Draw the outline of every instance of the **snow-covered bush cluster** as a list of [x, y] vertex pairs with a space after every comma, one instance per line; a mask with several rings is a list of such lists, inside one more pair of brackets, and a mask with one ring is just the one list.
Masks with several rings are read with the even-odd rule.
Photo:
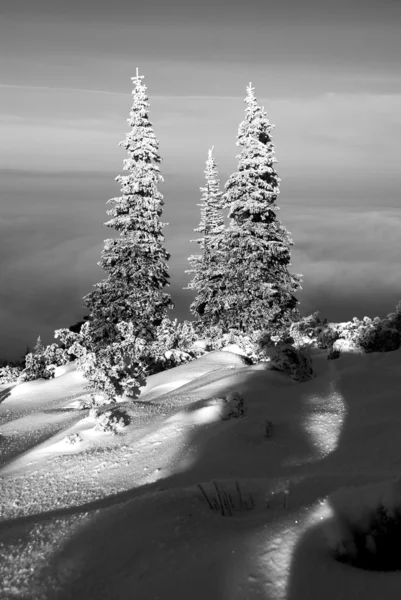
[[95, 394], [91, 393], [93, 394], [88, 394], [80, 399], [79, 398], [78, 405], [78, 410], [85, 410], [97, 408], [109, 404], [107, 400], [104, 395], [100, 394]]
[[30, 381], [42, 378], [43, 379], [52, 379], [55, 375], [55, 369], [57, 366], [61, 366], [69, 362], [69, 357], [68, 353], [56, 344], [52, 344], [48, 346], [44, 347], [39, 336], [33, 351], [25, 356], [25, 367], [20, 375], [22, 381]]
[[55, 337], [59, 338], [69, 353], [77, 357], [76, 363], [77, 367], [88, 381], [88, 389], [93, 392], [103, 394], [109, 403], [115, 402], [118, 397], [127, 396], [137, 397], [141, 385], [145, 385], [144, 365], [135, 355], [135, 351], [141, 355], [146, 342], [132, 335], [132, 327], [123, 321], [115, 325], [114, 332], [114, 342], [98, 344], [96, 336], [96, 330], [92, 322], [88, 321], [81, 328], [78, 334], [67, 329], [60, 329], [55, 332]]
[[131, 420], [127, 412], [120, 408], [107, 410], [103, 412], [99, 409], [93, 408], [90, 412], [90, 416], [94, 417], [97, 423], [95, 429], [106, 433], [117, 434], [121, 432], [130, 422]]
[[45, 347], [43, 353], [47, 365], [53, 365], [56, 367], [62, 366], [68, 364], [70, 361], [70, 356], [66, 351], [56, 344], [50, 344]]
[[332, 348], [330, 348], [327, 354], [327, 359], [329, 360], [333, 360], [338, 359], [341, 355], [341, 350]]
[[17, 382], [20, 377], [22, 373], [22, 367], [14, 367], [9, 365], [3, 366], [5, 367], [0, 367], [0, 384], [13, 383]]
[[204, 354], [205, 350], [195, 344], [199, 336], [196, 330], [196, 324], [190, 321], [186, 321], [179, 323], [177, 319], [172, 320], [166, 316], [155, 330], [155, 340], [144, 345], [144, 350], [142, 356], [142, 360], [146, 366], [146, 374], [148, 375], [169, 369], [195, 359]]
[[[268, 355], [268, 350], [275, 345], [274, 336], [268, 331], [258, 330], [246, 332], [231, 327], [227, 333], [220, 326], [213, 326], [208, 328], [203, 329], [201, 333], [203, 340], [204, 346], [208, 351], [225, 350], [240, 354], [248, 359], [251, 364], [256, 364], [262, 361], [269, 360]], [[277, 339], [281, 339], [280, 335]]]
[[28, 353], [25, 358], [25, 362], [26, 366], [21, 375], [21, 380], [25, 382], [40, 379], [50, 379], [54, 378], [55, 374], [55, 367], [52, 365], [48, 365], [45, 358], [43, 354], [38, 354]]
[[307, 351], [294, 347], [286, 343], [278, 343], [274, 348], [270, 350], [270, 365], [273, 370], [281, 371], [289, 374], [292, 379], [299, 382], [303, 382], [308, 381], [316, 376], [313, 370], [311, 358]]
[[79, 444], [81, 441], [82, 443], [82, 438], [79, 433], [72, 433], [65, 437], [64, 440], [67, 444], [73, 446]]
[[236, 392], [229, 392], [229, 393], [224, 400], [223, 404], [222, 419], [225, 420], [229, 420], [235, 418], [241, 418], [245, 416], [246, 412], [245, 404], [244, 403], [244, 399], [240, 393]]
[[337, 346], [341, 345], [340, 340], [345, 340], [351, 344], [355, 348], [367, 353], [374, 352], [385, 352], [397, 350], [401, 344], [401, 301], [397, 306], [395, 312], [389, 314], [384, 318], [375, 317], [374, 319], [365, 316], [361, 321], [355, 317], [353, 320], [345, 323], [338, 324], [336, 328], [339, 334]]
[[354, 352], [384, 352], [396, 350], [401, 346], [401, 301], [397, 306], [395, 312], [389, 314], [384, 318], [377, 317], [371, 318], [366, 316], [361, 320], [356, 317], [347, 322], [339, 323], [329, 323], [325, 320], [321, 321], [319, 311], [294, 323], [288, 328], [288, 335], [292, 344], [297, 348], [308, 347], [325, 348], [329, 350], [331, 358], [336, 353], [343, 351]]
[[321, 322], [320, 314], [317, 310], [316, 312], [307, 317], [304, 317], [292, 323], [289, 328], [288, 335], [292, 340], [293, 345], [298, 348], [313, 346], [318, 346], [317, 338], [324, 330], [326, 324]]

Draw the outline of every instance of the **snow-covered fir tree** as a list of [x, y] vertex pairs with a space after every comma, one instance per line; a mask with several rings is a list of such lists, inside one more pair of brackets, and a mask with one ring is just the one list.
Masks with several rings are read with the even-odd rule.
[[202, 237], [190, 241], [199, 243], [201, 254], [191, 255], [188, 259], [192, 268], [187, 273], [193, 274], [193, 278], [186, 289], [196, 290], [196, 296], [190, 308], [191, 312], [201, 319], [209, 300], [213, 297], [214, 287], [214, 278], [218, 269], [216, 254], [216, 248], [219, 240], [224, 230], [224, 220], [221, 203], [222, 192], [220, 191], [217, 165], [213, 153], [214, 146], [208, 152], [205, 172], [206, 186], [199, 188], [202, 193], [200, 207], [201, 217], [200, 224], [194, 231], [200, 233]]
[[160, 220], [164, 203], [162, 194], [158, 191], [158, 183], [163, 181], [158, 165], [161, 161], [158, 142], [148, 115], [149, 106], [146, 86], [136, 71], [136, 76], [132, 78], [134, 85], [132, 106], [129, 119], [130, 130], [120, 144], [129, 152], [122, 168], [129, 173], [115, 177], [121, 187], [121, 196], [110, 199], [107, 203], [112, 206], [106, 213], [112, 218], [105, 224], [119, 232], [119, 237], [105, 240], [99, 264], [107, 274], [106, 279], [94, 286], [94, 290], [84, 298], [90, 317], [77, 334], [67, 330], [56, 332], [73, 354], [79, 357], [81, 367], [95, 390], [103, 392], [111, 399], [117, 394], [137, 395], [140, 383], [144, 382], [144, 368], [140, 357], [145, 341], [153, 340], [155, 330], [173, 305], [169, 294], [163, 291], [169, 280], [167, 261], [170, 257], [164, 247], [163, 227], [167, 225]]
[[41, 337], [39, 336], [38, 336], [36, 344], [34, 347], [33, 352], [33, 354], [37, 355], [41, 355], [44, 353], [45, 349], [41, 341]]
[[237, 171], [231, 175], [225, 186], [223, 197], [223, 207], [228, 209], [229, 225], [219, 240], [216, 256], [219, 266], [216, 272], [216, 284], [218, 289], [205, 308], [204, 320], [212, 324], [220, 324], [224, 329], [237, 328], [246, 331], [264, 329], [279, 329], [298, 316], [296, 292], [300, 288], [301, 276], [289, 273], [290, 259], [290, 248], [293, 244], [288, 232], [277, 218], [278, 207], [276, 203], [280, 180], [274, 166], [276, 162], [271, 133], [273, 126], [268, 120], [265, 110], [258, 105], [253, 88], [250, 83], [247, 89], [245, 119], [239, 126], [237, 144], [241, 149]]

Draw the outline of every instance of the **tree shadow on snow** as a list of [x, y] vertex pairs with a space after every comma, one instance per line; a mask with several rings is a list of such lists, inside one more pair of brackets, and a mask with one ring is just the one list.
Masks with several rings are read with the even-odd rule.
[[[318, 462], [309, 477], [311, 491], [309, 516], [310, 524], [299, 538], [292, 554], [291, 571], [285, 600], [319, 600], [323, 598], [327, 600], [352, 600], [356, 597], [378, 597], [384, 593], [386, 598], [396, 599], [399, 595], [399, 586], [394, 587], [389, 580], [395, 574], [390, 574], [387, 580], [377, 573], [362, 571], [336, 561], [330, 550], [323, 531], [325, 523], [336, 516], [336, 506], [327, 501], [324, 508], [318, 501], [342, 486], [354, 486], [384, 481], [398, 476], [399, 466], [397, 457], [394, 453], [394, 440], [401, 424], [400, 414], [394, 414], [394, 390], [399, 389], [401, 382], [401, 373], [394, 370], [386, 373], [380, 370], [380, 364], [376, 364], [377, 354], [346, 356], [346, 363], [342, 364], [341, 360], [333, 362], [332, 370], [340, 375], [334, 382], [334, 391], [344, 404], [345, 416], [335, 448]], [[381, 425], [377, 405], [377, 397], [382, 402], [383, 420]], [[393, 414], [392, 424], [393, 431], [389, 430], [388, 414]], [[367, 370], [367, 361], [372, 361], [372, 370]], [[383, 426], [388, 433], [383, 437]]]
[[14, 386], [15, 385], [11, 385], [11, 386], [4, 388], [0, 390], [0, 404], [7, 398], [11, 395], [11, 391]]
[[[312, 577], [316, 552], [327, 555], [324, 544], [313, 545], [310, 541], [314, 526], [299, 535], [297, 526], [293, 526], [297, 542], [289, 555], [290, 567], [284, 590], [275, 588], [274, 552], [255, 565], [254, 541], [268, 548], [277, 517], [292, 521], [303, 506], [314, 507], [320, 498], [346, 483], [363, 482], [360, 472], [361, 460], [372, 461], [373, 446], [362, 442], [359, 453], [353, 442], [360, 428], [360, 409], [352, 400], [352, 389], [359, 393], [363, 386], [368, 394], [383, 390], [383, 379], [347, 374], [347, 386], [335, 377], [336, 365], [332, 365], [333, 377], [329, 383], [327, 377], [285, 388], [285, 399], [278, 389], [276, 398], [270, 386], [264, 401], [263, 389], [254, 384], [258, 371], [242, 372], [233, 386], [233, 380], [227, 381], [227, 391], [240, 391], [250, 408], [246, 418], [194, 424], [188, 428], [186, 441], [170, 475], [155, 482], [83, 505], [0, 523], [0, 531], [6, 536], [10, 526], [29, 527], [37, 521], [103, 509], [98, 515], [88, 517], [83, 527], [66, 542], [40, 576], [50, 583], [54, 578], [61, 584], [58, 592], [52, 589], [47, 597], [62, 600], [93, 597], [100, 598], [155, 600], [181, 599], [241, 600], [254, 598], [296, 600], [322, 600], [320, 582], [314, 582]], [[200, 492], [181, 502], [179, 494], [171, 497], [168, 491], [214, 480], [240, 481], [244, 487], [258, 479], [262, 488], [272, 481], [288, 486], [288, 503], [277, 512], [266, 508], [243, 517], [224, 517], [211, 510]], [[342, 408], [341, 427], [326, 454], [322, 453], [322, 440], [318, 441], [312, 435], [319, 423], [319, 407], [333, 397]], [[271, 420], [275, 426], [273, 437], [269, 439], [264, 436], [264, 419]], [[310, 405], [315, 425], [305, 422], [305, 404]], [[148, 493], [162, 490], [164, 494], [148, 496], [146, 502], [138, 501]], [[252, 396], [260, 394], [259, 403], [252, 404]], [[201, 521], [196, 520], [198, 512], [203, 514]], [[188, 406], [187, 415], [194, 411]], [[377, 473], [378, 480], [385, 477]], [[212, 530], [202, 534], [204, 528]]]

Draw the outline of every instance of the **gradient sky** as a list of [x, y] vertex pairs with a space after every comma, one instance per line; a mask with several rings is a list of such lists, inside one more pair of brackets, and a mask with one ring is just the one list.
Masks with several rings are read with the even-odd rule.
[[125, 151], [117, 146], [125, 136], [131, 100], [131, 80], [137, 65], [145, 78], [150, 100], [150, 117], [160, 144], [164, 182], [160, 189], [165, 197], [166, 244], [170, 254], [171, 290], [179, 318], [188, 318], [191, 293], [182, 289], [187, 283], [187, 256], [197, 250], [189, 241], [199, 221], [199, 201], [207, 150], [214, 144], [222, 187], [236, 166], [236, 133], [243, 116], [246, 84], [251, 81], [275, 128], [274, 135], [281, 184], [280, 217], [294, 238], [292, 269], [304, 275], [300, 309], [305, 316], [316, 309], [333, 321], [388, 314], [401, 298], [401, 3], [397, 0], [248, 0], [244, 2], [157, 0], [148, 3], [95, 1], [17, 0], [0, 10], [0, 356], [17, 357], [41, 335], [43, 342], [52, 343], [54, 329], [73, 324], [85, 314], [81, 299], [104, 274], [97, 265], [104, 239], [114, 234], [106, 226], [106, 201], [120, 192], [114, 177], [121, 172]]

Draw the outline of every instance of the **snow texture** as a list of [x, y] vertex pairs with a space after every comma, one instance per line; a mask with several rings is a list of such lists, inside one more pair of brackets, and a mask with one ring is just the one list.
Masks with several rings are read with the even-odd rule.
[[[332, 549], [347, 544], [350, 528], [365, 529], [371, 513], [384, 504], [390, 512], [401, 505], [399, 470], [401, 457], [400, 351], [362, 355], [344, 352], [337, 361], [326, 361], [326, 350], [311, 349], [315, 378], [301, 383], [293, 381], [287, 373], [271, 370], [268, 363], [248, 366], [240, 356], [227, 352], [211, 352], [192, 362], [150, 377], [139, 399], [122, 404], [132, 420], [115, 437], [96, 430], [96, 421], [87, 410], [77, 410], [77, 403], [85, 394], [85, 382], [73, 364], [59, 369], [56, 379], [1, 386], [0, 421], [0, 598], [28, 598], [32, 600], [115, 599], [236, 600], [354, 600], [399, 599], [401, 572], [368, 572], [337, 561]], [[224, 405], [240, 406], [241, 397], [247, 410], [243, 418], [222, 419]]]

